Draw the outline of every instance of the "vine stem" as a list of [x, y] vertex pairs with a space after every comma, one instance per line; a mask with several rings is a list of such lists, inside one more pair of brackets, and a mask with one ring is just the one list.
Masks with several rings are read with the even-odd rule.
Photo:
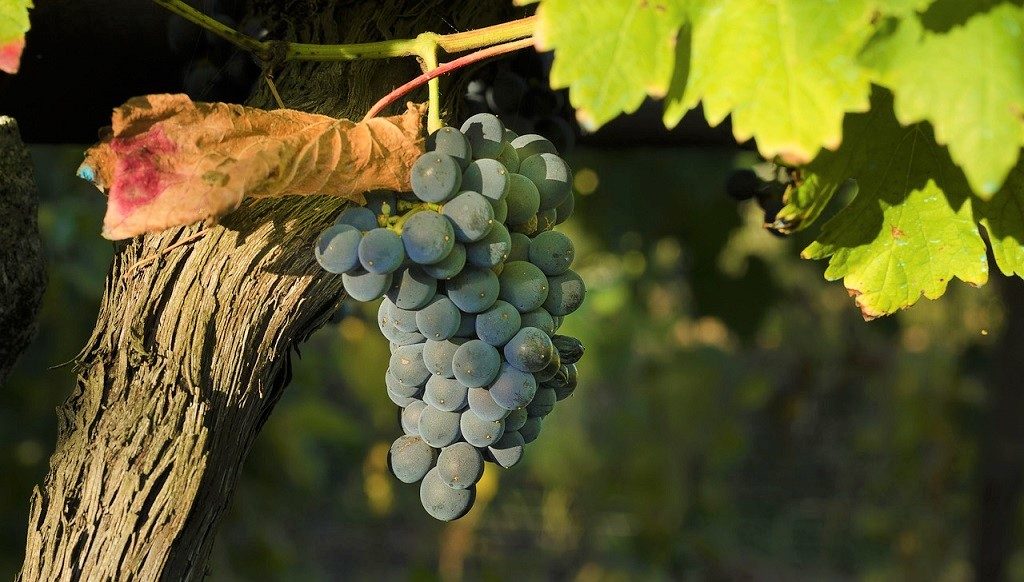
[[449, 54], [477, 49], [513, 40], [531, 36], [535, 27], [536, 17], [532, 16], [491, 26], [464, 32], [442, 35], [434, 33], [424, 33], [413, 39], [402, 39], [365, 43], [339, 44], [311, 44], [280, 41], [260, 41], [246, 35], [208, 16], [180, 0], [151, 0], [156, 4], [223, 38], [242, 49], [252, 52], [265, 61], [269, 61], [278, 47], [285, 47], [282, 59], [287, 60], [328, 61], [341, 61], [415, 56], [425, 60], [427, 47], [436, 54], [437, 46]]
[[519, 40], [495, 45], [469, 54], [446, 63], [441, 64], [435, 68], [420, 75], [390, 92], [373, 105], [364, 117], [364, 120], [374, 117], [387, 107], [411, 91], [440, 76], [471, 64], [490, 58], [532, 46], [534, 42], [532, 36]]

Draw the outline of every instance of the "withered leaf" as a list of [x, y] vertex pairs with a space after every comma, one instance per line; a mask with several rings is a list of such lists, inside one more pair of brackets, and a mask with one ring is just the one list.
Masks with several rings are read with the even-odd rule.
[[421, 134], [422, 108], [412, 104], [403, 115], [357, 122], [287, 109], [269, 111], [232, 104], [192, 102], [186, 95], [152, 95], [133, 98], [114, 111], [111, 130], [102, 142], [88, 150], [78, 175], [89, 180], [109, 196], [102, 235], [112, 241], [202, 220], [214, 220], [236, 208], [244, 197], [323, 194], [341, 196], [363, 203], [365, 192], [376, 189], [409, 190], [410, 168], [423, 149]]

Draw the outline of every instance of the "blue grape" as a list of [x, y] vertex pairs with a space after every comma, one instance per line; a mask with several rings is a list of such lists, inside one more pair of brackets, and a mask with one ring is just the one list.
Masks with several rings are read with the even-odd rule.
[[518, 408], [510, 412], [508, 416], [505, 419], [505, 430], [512, 431], [517, 431], [526, 423], [528, 416], [527, 408]]
[[451, 338], [453, 339], [437, 341], [429, 339], [424, 343], [423, 354], [424, 362], [429, 371], [433, 374], [448, 378], [454, 378], [455, 376], [452, 367], [452, 362], [455, 352], [466, 340], [459, 338]]
[[508, 210], [508, 205], [506, 199], [502, 199], [494, 203], [492, 203], [495, 222], [500, 224], [505, 222], [507, 220]]
[[476, 447], [485, 447], [495, 443], [502, 435], [505, 429], [505, 421], [501, 419], [493, 420], [486, 420], [482, 418], [474, 411], [471, 409], [463, 412], [460, 419], [460, 431], [466, 442]]
[[520, 233], [528, 236], [532, 236], [538, 232], [538, 215], [533, 215], [525, 223], [510, 224], [509, 229], [511, 232]]
[[391, 273], [400, 267], [405, 258], [404, 248], [401, 238], [391, 230], [384, 228], [376, 228], [366, 233], [359, 244], [358, 251], [359, 259], [362, 266], [366, 271], [374, 273]]
[[424, 344], [415, 344], [398, 347], [390, 358], [389, 369], [397, 381], [408, 386], [423, 386], [431, 374], [424, 363], [423, 354]]
[[575, 199], [571, 191], [564, 201], [555, 208], [556, 213], [555, 225], [561, 224], [571, 217], [574, 211]]
[[499, 291], [498, 277], [490, 270], [467, 268], [459, 275], [451, 279], [447, 284], [448, 297], [463, 311], [469, 313], [479, 313], [490, 307], [498, 297]]
[[[549, 293], [549, 281], [538, 267], [527, 261], [506, 262], [499, 278], [499, 298], [512, 304], [521, 312], [528, 312], [544, 305]], [[552, 310], [547, 310], [553, 314]]]
[[405, 249], [406, 254], [410, 260], [420, 264], [432, 264], [441, 261], [450, 253], [455, 242], [454, 232], [451, 223], [443, 216], [433, 211], [425, 210], [411, 215], [404, 223], [401, 236]]
[[547, 366], [543, 370], [534, 373], [535, 380], [540, 384], [547, 382], [555, 377], [558, 373], [562, 365], [559, 353], [556, 348], [551, 351], [552, 356], [551, 359]]
[[540, 372], [551, 362], [554, 349], [550, 337], [540, 329], [532, 327], [524, 327], [510, 339], [503, 349], [505, 359], [508, 363], [521, 371], [531, 373]]
[[[534, 377], [530, 374], [519, 370], [506, 362], [501, 365], [500, 372], [488, 390], [492, 399], [501, 407], [510, 411], [528, 405], [535, 395], [537, 387]], [[470, 407], [472, 408], [472, 399], [470, 399]]]
[[388, 465], [393, 475], [401, 481], [407, 483], [413, 483], [423, 478], [435, 463], [436, 451], [417, 436], [404, 435], [395, 440], [390, 449], [388, 457]]
[[557, 332], [559, 328], [560, 328], [564, 320], [564, 316], [552, 316], [555, 331]]
[[459, 423], [460, 419], [460, 414], [456, 412], [443, 411], [428, 404], [421, 412], [418, 427], [421, 438], [432, 447], [439, 448], [449, 445], [458, 440], [460, 435]]
[[526, 134], [518, 137], [511, 141], [510, 145], [516, 149], [520, 162], [536, 154], [542, 153], [557, 154], [555, 147], [548, 139], [536, 134]]
[[422, 505], [429, 515], [441, 521], [448, 522], [464, 516], [472, 508], [476, 495], [476, 488], [471, 486], [465, 489], [453, 489], [442, 479], [438, 475], [436, 466], [423, 477], [420, 488], [420, 497]]
[[453, 357], [452, 365], [455, 376], [459, 382], [468, 387], [481, 387], [491, 382], [496, 376], [501, 366], [501, 356], [494, 347], [478, 339], [473, 339], [461, 345], [456, 351]]
[[378, 227], [378, 223], [377, 218], [373, 211], [365, 207], [357, 206], [350, 206], [342, 211], [335, 220], [335, 225], [349, 225], [363, 232], [369, 231]]
[[561, 367], [555, 377], [545, 383], [545, 387], [549, 387], [555, 390], [557, 400], [563, 400], [572, 394], [576, 388], [578, 383], [576, 366], [572, 363]]
[[[546, 417], [553, 409], [557, 400], [557, 397], [554, 389], [545, 387], [539, 387], [534, 398], [527, 407], [528, 416], [533, 417]], [[524, 438], [527, 436], [524, 434]]]
[[386, 392], [394, 404], [403, 409], [418, 400], [419, 391], [416, 395], [410, 397], [402, 396], [389, 389]]
[[478, 481], [483, 474], [484, 462], [481, 453], [472, 445], [466, 442], [457, 442], [441, 450], [437, 460], [437, 474], [451, 489], [461, 490], [470, 487]]
[[472, 191], [465, 191], [460, 193], [452, 199], [444, 204], [442, 212], [452, 224], [456, 240], [460, 242], [473, 242], [484, 238], [491, 230], [494, 224], [494, 210], [490, 203], [481, 195]]
[[463, 174], [462, 185], [463, 190], [477, 192], [490, 201], [493, 205], [506, 197], [510, 182], [510, 172], [499, 162], [492, 159], [479, 159], [469, 164]]
[[398, 380], [389, 367], [385, 374], [385, 382], [387, 390], [391, 391], [396, 395], [403, 397], [413, 397], [417, 395], [422, 387], [422, 386], [414, 384], [405, 384]]
[[501, 121], [494, 115], [487, 113], [481, 113], [469, 117], [459, 129], [469, 141], [474, 158], [495, 158], [501, 153], [505, 128]]
[[428, 136], [426, 140], [426, 151], [433, 151], [446, 154], [452, 157], [459, 165], [464, 170], [472, 159], [472, 153], [470, 143], [464, 135], [456, 129], [452, 127], [443, 127]]
[[500, 300], [487, 310], [477, 315], [475, 324], [477, 338], [493, 346], [498, 347], [502, 346], [510, 340], [518, 331], [522, 325], [520, 315], [517, 309], [509, 303]]
[[343, 286], [347, 294], [357, 301], [366, 302], [375, 300], [383, 296], [392, 283], [393, 277], [392, 273], [379, 274], [360, 271], [345, 272], [342, 276]]
[[468, 393], [468, 388], [461, 384], [458, 380], [437, 375], [431, 375], [426, 383], [423, 395], [423, 401], [437, 409], [448, 412], [453, 412], [461, 410], [467, 405]]
[[519, 174], [511, 174], [508, 192], [505, 198], [508, 208], [506, 222], [513, 225], [524, 223], [535, 217], [540, 208], [541, 199], [537, 186], [529, 179]]
[[512, 409], [504, 408], [495, 401], [489, 389], [481, 388], [471, 388], [468, 393], [468, 404], [470, 410], [483, 420], [494, 421], [500, 420], [506, 417]]
[[378, 318], [383, 317], [390, 320], [394, 327], [403, 332], [411, 333], [419, 331], [415, 319], [416, 315], [416, 311], [402, 309], [396, 306], [389, 298], [385, 297], [381, 302], [381, 305], [378, 310]]
[[413, 165], [411, 171], [411, 180], [412, 190], [416, 197], [425, 202], [442, 203], [459, 191], [462, 179], [462, 168], [455, 158], [444, 153], [428, 152], [420, 156]]
[[516, 172], [520, 164], [520, 160], [516, 151], [507, 141], [503, 146], [500, 152], [495, 159], [501, 163], [510, 172]]
[[388, 341], [395, 345], [400, 346], [422, 343], [426, 338], [417, 332], [406, 332], [397, 328], [393, 320], [388, 319], [385, 324], [379, 326], [382, 333]]
[[421, 265], [421, 268], [429, 275], [439, 280], [448, 280], [460, 273], [463, 269], [466, 263], [467, 255], [465, 246], [460, 243], [455, 243], [447, 256], [440, 261], [432, 264]]
[[553, 317], [547, 311], [542, 308], [537, 309], [521, 314], [521, 327], [531, 327], [540, 329], [545, 332], [549, 336], [553, 334], [555, 330]]
[[461, 312], [449, 298], [442, 295], [437, 295], [426, 306], [416, 312], [415, 323], [421, 334], [433, 340], [444, 340], [454, 336], [458, 330], [461, 322]]
[[426, 405], [423, 401], [417, 400], [401, 409], [400, 421], [403, 430], [407, 435], [414, 436], [419, 436], [419, 430], [418, 425], [420, 413]]
[[519, 173], [529, 179], [535, 184], [540, 195], [540, 210], [555, 208], [564, 202], [567, 196], [571, 195], [572, 172], [564, 160], [555, 154], [549, 153], [539, 153], [525, 159], [520, 163]]
[[500, 440], [488, 448], [490, 459], [503, 468], [510, 468], [518, 463], [522, 458], [525, 442], [522, 436], [516, 431], [506, 431]]
[[466, 245], [466, 260], [468, 264], [485, 269], [489, 269], [499, 265], [505, 261], [511, 249], [511, 240], [509, 232], [503, 224], [495, 223], [490, 233], [479, 241]]
[[399, 308], [409, 310], [417, 310], [426, 305], [435, 295], [437, 286], [436, 280], [428, 275], [419, 266], [412, 266], [395, 272], [393, 283], [387, 291], [387, 297]]
[[554, 207], [546, 210], [542, 210], [537, 213], [536, 218], [537, 224], [534, 235], [552, 230], [557, 225], [557, 211]]
[[529, 248], [532, 240], [527, 235], [517, 232], [510, 235], [511, 241], [511, 248], [507, 260], [508, 262], [519, 261], [529, 261]]
[[541, 431], [543, 418], [541, 417], [530, 417], [519, 431], [518, 431], [523, 438], [524, 444], [528, 444], [534, 441], [539, 435]]
[[548, 276], [560, 275], [566, 272], [572, 264], [575, 254], [574, 246], [568, 236], [560, 232], [554, 231], [549, 231], [537, 235], [531, 242], [529, 249], [529, 261], [536, 265]]
[[358, 248], [362, 235], [357, 229], [349, 225], [339, 225], [335, 224], [325, 229], [318, 238], [314, 248], [314, 254], [317, 261], [324, 270], [334, 274], [338, 274], [351, 271], [359, 266]]
[[584, 346], [578, 339], [570, 336], [560, 335], [556, 335], [552, 337], [552, 342], [559, 354], [563, 363], [568, 364], [575, 364], [581, 359], [584, 353]]
[[560, 275], [549, 278], [549, 285], [550, 289], [543, 305], [553, 316], [565, 316], [577, 310], [585, 299], [586, 290], [584, 282], [576, 272], [570, 270]]

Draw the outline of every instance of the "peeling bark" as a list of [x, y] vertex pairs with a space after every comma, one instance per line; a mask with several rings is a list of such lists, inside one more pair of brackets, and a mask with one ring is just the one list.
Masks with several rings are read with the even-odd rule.
[[17, 123], [12, 117], [0, 116], [0, 387], [4, 384], [14, 363], [35, 336], [38, 329], [37, 316], [47, 281], [46, 264], [42, 249], [37, 217], [40, 197], [34, 180], [32, 163], [27, 149], [21, 140]]
[[[198, 239], [170, 248], [198, 233], [197, 225], [134, 239], [120, 248], [113, 260], [94, 333], [78, 358], [79, 374], [73, 394], [59, 411], [59, 439], [46, 480], [33, 494], [22, 580], [195, 580], [203, 577], [218, 522], [227, 506], [246, 455], [290, 378], [289, 350], [326, 322], [341, 300], [341, 279], [319, 270], [310, 249], [317, 233], [328, 225], [342, 202], [319, 197], [250, 200]], [[466, 27], [492, 24], [507, 11], [505, 0], [454, 4], [442, 2], [351, 3], [275, 2], [253, 2], [274, 22], [284, 23], [278, 34], [312, 42], [349, 42], [413, 36], [422, 30], [449, 31], [445, 21]], [[418, 72], [414, 61], [395, 61], [289, 65], [276, 75], [278, 87], [288, 107], [356, 118], [380, 96]], [[262, 86], [253, 97], [252, 104], [270, 106], [271, 94]]]

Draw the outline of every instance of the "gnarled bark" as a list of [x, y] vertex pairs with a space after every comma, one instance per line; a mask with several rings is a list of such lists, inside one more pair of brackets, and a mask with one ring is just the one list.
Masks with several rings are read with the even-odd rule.
[[[250, 201], [200, 238], [184, 243], [200, 230], [196, 225], [138, 238], [123, 246], [114, 257], [95, 330], [78, 361], [80, 371], [74, 392], [60, 411], [59, 440], [46, 481], [33, 495], [22, 580], [189, 580], [202, 578], [214, 535], [248, 451], [290, 378], [289, 351], [327, 320], [341, 299], [340, 278], [320, 271], [311, 255], [311, 243], [337, 212], [339, 201], [311, 197]], [[412, 36], [423, 30], [447, 31], [445, 21], [466, 27], [492, 24], [504, 13], [505, 0], [457, 3], [407, 1], [401, 2], [323, 3], [316, 9], [311, 2], [256, 2], [276, 22], [285, 22], [294, 36], [308, 42], [350, 42]], [[350, 117], [360, 116], [378, 97], [418, 72], [414, 62], [404, 61], [287, 65], [277, 76], [277, 85], [288, 107]], [[268, 106], [270, 93], [261, 87], [252, 104]]]

